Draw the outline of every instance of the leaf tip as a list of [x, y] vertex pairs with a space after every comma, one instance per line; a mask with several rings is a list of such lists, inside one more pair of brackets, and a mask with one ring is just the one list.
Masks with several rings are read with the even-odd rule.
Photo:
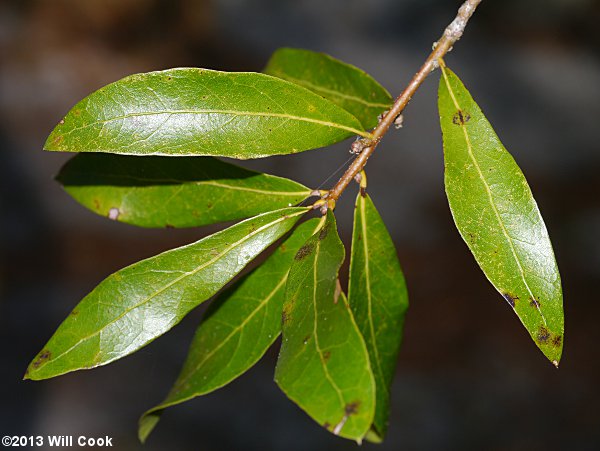
[[160, 412], [152, 411], [152, 410], [143, 414], [140, 419], [138, 423], [138, 438], [141, 443], [144, 444], [155, 427], [160, 419]]
[[45, 142], [43, 149], [48, 151], [52, 151], [63, 150], [61, 145], [64, 141], [64, 131], [65, 117], [59, 121], [59, 122], [53, 129], [48, 137]]
[[47, 349], [43, 349], [34, 359], [29, 365], [26, 371], [23, 379], [36, 380], [44, 379], [46, 377], [39, 377], [34, 374], [41, 368], [45, 366], [48, 361], [52, 358], [52, 352]]
[[376, 444], [381, 444], [383, 441], [383, 433], [379, 432], [375, 426], [376, 425], [372, 425], [363, 438], [369, 442]]

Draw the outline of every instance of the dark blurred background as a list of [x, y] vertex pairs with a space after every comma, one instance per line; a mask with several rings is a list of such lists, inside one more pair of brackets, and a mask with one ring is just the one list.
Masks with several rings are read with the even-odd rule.
[[[508, 306], [480, 272], [453, 225], [443, 190], [443, 159], [436, 107], [437, 73], [430, 77], [408, 107], [403, 130], [391, 131], [369, 163], [369, 189], [395, 241], [408, 280], [411, 304], [393, 392], [393, 409], [388, 439], [383, 445], [364, 444], [363, 449], [398, 450], [600, 450], [600, 365], [598, 347], [600, 304], [597, 293], [600, 282], [600, 151], [598, 141], [600, 110], [600, 2], [591, 0], [485, 0], [447, 62], [463, 79], [528, 177], [551, 234], [562, 275], [565, 295], [566, 339], [561, 369], [556, 370], [537, 349]], [[40, 382], [20, 381], [27, 365], [72, 307], [108, 274], [135, 261], [203, 237], [210, 229], [174, 230], [142, 230], [95, 216], [71, 200], [52, 179], [69, 156], [41, 151], [46, 135], [75, 102], [99, 87], [131, 73], [181, 66], [195, 66], [225, 70], [260, 71], [274, 49], [290, 45], [326, 52], [367, 70], [395, 95], [401, 91], [454, 14], [460, 2], [444, 0], [302, 1], [262, 0], [167, 1], [153, 0], [3, 0], [0, 4], [0, 347], [0, 431], [4, 434], [112, 436], [116, 450], [142, 449], [136, 438], [136, 421], [141, 412], [163, 398], [178, 372], [201, 312], [195, 311], [169, 333], [132, 356], [105, 367]], [[355, 450], [357, 445], [327, 434], [286, 398], [272, 381], [276, 347], [252, 370], [226, 388], [167, 411], [144, 450]], [[330, 149], [243, 163], [249, 167], [296, 178], [310, 186], [318, 186], [348, 158], [348, 142]], [[354, 193], [350, 189], [338, 207], [342, 238], [349, 244]]]

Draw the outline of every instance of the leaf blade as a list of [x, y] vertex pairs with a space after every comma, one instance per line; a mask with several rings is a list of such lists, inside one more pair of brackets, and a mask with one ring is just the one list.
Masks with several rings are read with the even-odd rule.
[[309, 196], [312, 190], [292, 180], [255, 172], [209, 157], [143, 157], [94, 153], [78, 154], [64, 165], [56, 179], [75, 200], [99, 215], [141, 227], [194, 227], [251, 217], [265, 211], [269, 211], [297, 204]]
[[179, 68], [162, 71], [131, 75], [108, 85], [91, 94], [78, 103], [53, 130], [43, 147], [47, 150], [69, 152], [99, 152], [129, 155], [198, 156], [221, 156], [242, 159], [292, 153], [327, 146], [356, 134], [368, 137], [358, 120], [341, 108], [304, 88], [271, 76], [255, 73], [230, 73], [192, 68]]
[[188, 245], [165, 252], [122, 269], [107, 278], [79, 303], [28, 367], [26, 378], [36, 380], [49, 378], [75, 370], [91, 368], [109, 363], [132, 353], [144, 346], [173, 327], [191, 310], [212, 296], [267, 247], [288, 231], [308, 208], [286, 208], [254, 217]]
[[375, 399], [375, 388], [366, 347], [350, 311], [345, 297], [338, 288], [337, 274], [344, 258], [344, 248], [338, 236], [334, 216], [329, 212], [323, 227], [309, 239], [296, 255], [289, 274], [282, 320], [282, 344], [275, 374], [275, 380], [284, 393], [321, 425], [338, 435], [360, 441], [367, 434], [373, 418]]
[[365, 129], [376, 127], [378, 115], [389, 109], [393, 102], [391, 94], [369, 75], [355, 66], [345, 63], [326, 54], [302, 49], [282, 48], [275, 51], [263, 72], [289, 81], [302, 86], [332, 101], [352, 114], [359, 119]]
[[446, 163], [445, 182], [452, 215], [461, 235], [488, 279], [511, 306], [538, 347], [552, 363], [558, 366], [563, 349], [564, 322], [560, 276], [546, 227], [523, 173], [506, 150], [478, 106], [457, 76], [445, 67], [440, 81], [439, 96], [440, 121], [444, 138], [444, 151]]
[[390, 407], [390, 390], [402, 337], [405, 313], [408, 306], [408, 295], [405, 280], [397, 256], [393, 242], [380, 216], [368, 194], [361, 190], [356, 200], [350, 267], [349, 288], [349, 303], [368, 350], [376, 386], [376, 405], [372, 431], [381, 442], [386, 433]]
[[266, 261], [213, 301], [196, 332], [183, 368], [174, 385], [164, 401], [144, 413], [140, 420], [139, 433], [142, 443], [146, 440], [164, 409], [211, 392], [227, 384], [245, 372], [259, 360], [280, 334], [281, 324], [281, 315], [288, 272], [294, 256], [303, 243], [312, 235], [319, 220], [314, 218], [300, 225], [292, 233]]

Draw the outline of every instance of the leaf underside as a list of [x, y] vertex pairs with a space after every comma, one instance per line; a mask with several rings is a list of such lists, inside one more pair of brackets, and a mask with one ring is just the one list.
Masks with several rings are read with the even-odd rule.
[[157, 422], [163, 409], [211, 392], [229, 383], [253, 366], [264, 354], [280, 334], [282, 309], [285, 289], [289, 269], [296, 252], [314, 232], [319, 220], [314, 218], [298, 226], [266, 261], [216, 298], [211, 305], [197, 330], [181, 373], [165, 400], [145, 413], [140, 420], [139, 433], [141, 441], [145, 441]]
[[326, 54], [302, 49], [280, 48], [272, 56], [263, 72], [289, 81], [302, 86], [314, 92], [335, 103], [355, 116], [362, 124], [365, 129], [374, 128], [377, 124], [379, 115], [391, 107], [393, 100], [389, 92], [370, 76], [360, 69], [336, 59]]
[[144, 346], [173, 327], [192, 309], [212, 296], [245, 267], [248, 263], [289, 230], [309, 208], [286, 208], [254, 217], [186, 246], [174, 249], [134, 264], [111, 275], [102, 282], [77, 305], [29, 366], [25, 377], [36, 380], [49, 378], [75, 370], [91, 368], [109, 363], [132, 353]]
[[100, 152], [133, 155], [191, 156], [195, 155], [219, 156], [243, 159], [294, 153], [329, 145], [354, 135], [369, 136], [355, 117], [335, 104], [300, 86], [268, 75], [256, 73], [232, 73], [193, 68], [180, 68], [132, 75], [103, 87], [82, 100], [59, 123], [48, 138], [45, 145], [45, 150], [72, 152]]
[[360, 441], [367, 434], [372, 423], [375, 405], [375, 386], [366, 347], [343, 293], [339, 289], [338, 272], [344, 258], [344, 248], [337, 234], [335, 219], [330, 210], [323, 226], [299, 250], [290, 269], [285, 295], [282, 320], [282, 344], [275, 374], [275, 380], [284, 393], [322, 426], [340, 436]]
[[456, 226], [487, 277], [513, 309], [537, 345], [550, 361], [558, 367], [563, 347], [564, 325], [561, 281], [547, 230], [523, 173], [501, 143], [490, 124], [457, 76], [444, 67], [439, 88], [439, 112], [444, 144], [446, 192]]
[[66, 163], [56, 178], [74, 199], [95, 213], [122, 222], [143, 227], [192, 227], [247, 218], [260, 213], [298, 204], [311, 194], [308, 188], [291, 180], [248, 170], [212, 157], [143, 157], [96, 153], [78, 154]]
[[357, 197], [354, 215], [348, 299], [358, 327], [364, 338], [369, 354], [376, 385], [376, 406], [372, 429], [377, 441], [383, 440], [387, 430], [390, 405], [390, 389], [396, 366], [396, 361], [401, 342], [405, 313], [408, 306], [408, 295], [405, 281], [392, 240], [378, 212], [369, 196], [361, 190]]

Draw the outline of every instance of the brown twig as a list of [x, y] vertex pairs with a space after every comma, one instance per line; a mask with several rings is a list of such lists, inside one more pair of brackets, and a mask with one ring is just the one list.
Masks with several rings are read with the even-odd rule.
[[364, 138], [359, 140], [360, 146], [353, 146], [362, 148], [360, 152], [350, 165], [334, 187], [323, 196], [326, 202], [318, 201], [322, 212], [335, 207], [335, 203], [349, 184], [363, 169], [371, 155], [383, 137], [401, 114], [419, 87], [429, 74], [439, 66], [438, 61], [442, 58], [451, 50], [453, 45], [459, 40], [463, 33], [467, 23], [477, 7], [482, 0], [466, 0], [459, 9], [457, 16], [445, 30], [441, 38], [434, 45], [433, 50], [419, 70], [413, 77], [404, 90], [395, 101], [392, 107], [382, 118], [378, 125], [373, 131], [371, 139]]

